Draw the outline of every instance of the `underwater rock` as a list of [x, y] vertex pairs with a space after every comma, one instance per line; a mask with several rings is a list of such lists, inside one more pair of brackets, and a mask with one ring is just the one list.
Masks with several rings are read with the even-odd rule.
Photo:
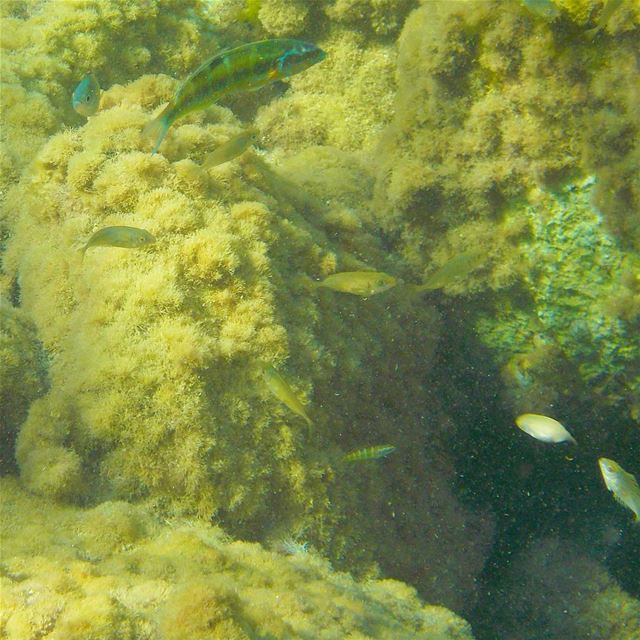
[[[445, 288], [445, 295], [489, 294], [483, 299], [466, 305], [469, 321], [494, 352], [509, 385], [505, 395], [513, 401], [516, 414], [534, 410], [545, 414], [545, 404], [527, 405], [527, 399], [541, 399], [550, 385], [534, 373], [552, 370], [551, 362], [563, 361], [562, 370], [575, 371], [562, 381], [565, 388], [573, 381], [596, 391], [605, 403], [626, 408], [636, 422], [640, 413], [640, 379], [637, 372], [640, 350], [637, 327], [639, 292], [637, 251], [640, 247], [639, 113], [636, 40], [622, 35], [640, 27], [639, 7], [620, 9], [618, 41], [606, 47], [552, 26], [563, 19], [587, 26], [590, 14], [586, 3], [556, 2], [561, 14], [555, 21], [540, 20], [519, 3], [459, 2], [429, 2], [409, 15], [399, 39], [395, 116], [380, 138], [377, 155], [378, 169], [372, 214], [386, 234], [392, 249], [402, 255], [424, 279], [469, 250], [486, 256], [468, 277]], [[535, 352], [536, 367], [527, 366], [527, 354]], [[616, 76], [615, 91], [610, 90], [611, 72]], [[514, 359], [524, 363], [524, 374]], [[553, 403], [553, 390], [545, 403]]]
[[15, 180], [47, 137], [67, 124], [77, 124], [81, 117], [72, 110], [71, 97], [74, 88], [86, 73], [95, 73], [104, 87], [134, 79], [146, 72], [160, 72], [184, 75], [208, 52], [214, 53], [221, 45], [214, 34], [198, 27], [195, 17], [205, 10], [203, 4], [192, 0], [152, 0], [142, 3], [123, 3], [117, 0], [107, 0], [99, 2], [69, 2], [3, 3], [1, 12], [2, 30], [3, 87], [0, 131], [2, 136], [0, 159], [2, 182]]
[[[219, 523], [233, 536], [261, 540], [288, 533], [308, 535], [310, 543], [340, 565], [361, 575], [379, 572], [412, 581], [426, 598], [461, 609], [472, 602], [493, 531], [491, 515], [461, 505], [452, 488], [454, 472], [445, 444], [456, 432], [444, 409], [424, 385], [440, 333], [439, 314], [429, 306], [415, 309], [401, 300], [349, 300], [310, 294], [301, 276], [321, 279], [337, 271], [377, 267], [393, 272], [403, 271], [403, 262], [388, 255], [357, 203], [370, 201], [370, 179], [346, 185], [339, 166], [365, 176], [358, 160], [325, 148], [307, 151], [302, 161], [280, 171], [253, 154], [207, 171], [199, 167], [221, 129], [238, 130], [233, 116], [222, 106], [188, 116], [174, 127], [156, 156], [143, 151], [144, 110], [171, 92], [173, 80], [147, 75], [128, 85], [106, 89], [99, 112], [80, 127], [58, 133], [45, 144], [19, 183], [8, 192], [5, 205], [15, 211], [4, 265], [8, 274], [21, 276], [23, 308], [34, 318], [44, 345], [54, 354], [49, 392], [33, 404], [18, 437], [17, 454], [23, 483], [32, 491], [53, 500], [88, 503], [151, 500], [168, 516], [188, 514]], [[143, 252], [109, 246], [82, 256], [80, 249], [92, 230], [117, 224], [146, 229], [157, 241]], [[265, 363], [284, 370], [294, 393], [308, 408], [314, 424], [308, 429], [266, 389], [260, 374]], [[398, 453], [380, 470], [362, 474], [342, 462], [343, 454], [373, 441], [396, 444]], [[306, 198], [294, 169], [305, 164], [300, 180], [307, 181], [309, 166], [325, 167]]]
[[554, 391], [543, 398], [551, 370], [558, 372], [565, 386], [577, 378], [592, 395], [597, 395], [608, 404], [621, 407], [633, 420], [640, 421], [640, 380], [637, 364], [640, 360], [640, 340], [636, 323], [640, 315], [640, 278], [640, 259], [634, 252], [625, 252], [606, 229], [601, 216], [592, 206], [593, 178], [552, 193], [539, 191], [531, 196], [531, 204], [521, 211], [530, 220], [531, 238], [522, 248], [528, 267], [524, 282], [527, 293], [520, 306], [506, 304], [500, 296], [493, 313], [478, 315], [477, 326], [481, 340], [496, 353], [498, 363], [505, 367], [505, 379], [516, 410], [531, 408], [544, 412], [554, 401]]
[[0, 293], [0, 475], [15, 469], [14, 450], [16, 435], [27, 414], [31, 402], [46, 390], [47, 363], [45, 354], [36, 336], [36, 330], [23, 311], [10, 305]]
[[631, 640], [640, 636], [640, 602], [623, 591], [602, 565], [586, 556], [569, 541], [549, 538], [535, 542], [511, 560], [510, 567], [496, 588], [501, 607], [491, 612], [490, 628], [497, 636], [517, 640], [537, 640], [542, 637], [549, 640]]
[[3, 604], [0, 613], [0, 629], [7, 640], [34, 640], [45, 635], [56, 640], [248, 640], [252, 638], [327, 638], [365, 637], [383, 640], [472, 640], [471, 627], [462, 619], [444, 608], [422, 604], [411, 587], [392, 580], [355, 581], [348, 575], [335, 573], [327, 561], [314, 553], [291, 557], [264, 550], [260, 545], [231, 541], [215, 526], [185, 521], [159, 522], [146, 507], [107, 502], [90, 511], [58, 506], [25, 493], [12, 478], [1, 480], [0, 537], [3, 541], [0, 574]]

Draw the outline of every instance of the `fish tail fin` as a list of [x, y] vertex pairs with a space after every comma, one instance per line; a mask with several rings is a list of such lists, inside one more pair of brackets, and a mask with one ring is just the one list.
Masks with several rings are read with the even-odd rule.
[[155, 140], [155, 144], [152, 150], [152, 155], [156, 153], [168, 130], [172, 122], [170, 115], [170, 105], [168, 105], [157, 117], [146, 124], [143, 129], [142, 134], [145, 139], [150, 140]]

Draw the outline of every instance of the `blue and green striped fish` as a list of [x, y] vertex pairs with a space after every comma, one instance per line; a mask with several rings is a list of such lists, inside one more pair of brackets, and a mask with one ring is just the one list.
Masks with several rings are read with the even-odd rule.
[[152, 153], [156, 152], [172, 123], [191, 112], [206, 108], [222, 97], [233, 93], [258, 89], [274, 81], [286, 78], [300, 72], [325, 59], [325, 52], [313, 44], [293, 39], [273, 39], [250, 43], [219, 53], [204, 63], [188, 76], [164, 110], [153, 120], [144, 127], [143, 135], [156, 140]]

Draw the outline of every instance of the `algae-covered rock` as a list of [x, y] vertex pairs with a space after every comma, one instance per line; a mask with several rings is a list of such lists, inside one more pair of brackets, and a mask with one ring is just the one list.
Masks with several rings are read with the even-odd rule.
[[26, 417], [30, 404], [36, 397], [44, 392], [46, 383], [46, 358], [41, 346], [37, 339], [35, 327], [21, 310], [13, 307], [0, 295], [0, 469], [0, 473], [4, 473], [14, 468], [14, 448], [17, 431]]
[[[333, 572], [328, 562], [313, 552], [289, 557], [267, 551], [258, 545], [231, 541], [219, 530], [205, 524], [182, 522], [160, 523], [145, 508], [108, 502], [90, 511], [58, 506], [26, 494], [13, 480], [4, 479], [1, 485], [0, 537], [3, 542], [0, 575], [3, 605], [0, 611], [0, 633], [8, 640], [33, 640], [44, 636], [60, 640], [247, 640], [257, 638], [297, 639], [367, 638], [385, 640], [472, 640], [470, 625], [446, 609], [423, 604], [410, 586], [390, 580], [355, 581], [350, 576]], [[114, 523], [118, 521], [117, 544], [104, 545]], [[100, 556], [87, 552], [100, 548]]]
[[[540, 393], [540, 384], [552, 387], [559, 377], [566, 386], [572, 377], [562, 375], [559, 354], [573, 363], [580, 378], [593, 392], [599, 393], [611, 403], [625, 405], [637, 421], [640, 417], [640, 341], [637, 329], [640, 315], [640, 259], [636, 254], [624, 252], [606, 228], [600, 215], [592, 206], [593, 178], [553, 194], [540, 192], [531, 196], [531, 205], [522, 209], [530, 222], [531, 234], [530, 243], [522, 246], [522, 254], [529, 264], [525, 279], [528, 303], [520, 307], [508, 306], [501, 297], [493, 314], [481, 314], [477, 324], [480, 337], [497, 355], [497, 361], [505, 367], [505, 380], [514, 393], [513, 403], [516, 411], [531, 405], [540, 411], [549, 410], [554, 402], [554, 392]], [[547, 376], [535, 365], [546, 363]], [[555, 376], [548, 366], [555, 362]]]
[[[398, 41], [397, 93], [394, 119], [379, 143], [378, 216], [392, 237], [400, 238], [397, 247], [420, 266], [440, 241], [441, 233], [471, 219], [485, 219], [494, 222], [511, 209], [515, 199], [524, 198], [533, 185], [556, 186], [581, 175], [595, 173], [601, 185], [597, 202], [614, 229], [619, 229], [624, 241], [638, 246], [638, 160], [637, 39], [631, 36], [640, 26], [640, 9], [627, 7], [619, 14], [629, 35], [607, 43], [585, 36], [580, 26], [600, 2], [568, 2], [560, 20], [567, 28], [555, 28], [560, 22], [543, 20], [528, 11], [521, 2], [429, 2], [409, 15]], [[582, 5], [576, 14], [569, 5]]]
[[[295, 535], [315, 545], [344, 566], [362, 573], [382, 569], [413, 580], [440, 602], [461, 607], [472, 595], [492, 533], [491, 517], [460, 505], [450, 486], [454, 473], [445, 445], [456, 429], [436, 399], [425, 396], [424, 382], [439, 335], [439, 315], [431, 308], [412, 309], [400, 293], [363, 299], [315, 289], [311, 281], [338, 270], [385, 269], [402, 272], [403, 263], [388, 256], [363, 215], [360, 203], [370, 201], [372, 178], [357, 156], [320, 146], [277, 167], [252, 152], [233, 163], [203, 171], [201, 163], [216, 136], [239, 125], [222, 106], [190, 116], [172, 127], [158, 154], [150, 155], [141, 134], [150, 104], [163, 100], [173, 81], [148, 75], [128, 85], [106, 91], [102, 109], [84, 125], [51, 137], [5, 202], [15, 213], [5, 264], [9, 274], [20, 276], [24, 309], [35, 319], [45, 347], [53, 354], [50, 392], [34, 404], [18, 438], [17, 455], [23, 481], [32, 491], [59, 501], [150, 500], [169, 515], [192, 514], [219, 522], [233, 535], [260, 540]], [[147, 229], [157, 241], [145, 250], [94, 246], [83, 254], [80, 249], [95, 230], [121, 224]], [[265, 365], [276, 366], [306, 407], [313, 423], [309, 427], [272, 395], [261, 377]], [[398, 456], [360, 472], [342, 461], [345, 450], [388, 441], [398, 446]]]
[[559, 393], [552, 386], [577, 389], [573, 382], [598, 393], [602, 402], [619, 407], [637, 421], [639, 413], [640, 363], [638, 278], [638, 159], [637, 40], [630, 36], [640, 25], [639, 8], [626, 7], [611, 19], [610, 32], [618, 35], [612, 43], [583, 33], [601, 3], [558, 1], [556, 19], [546, 19], [518, 3], [466, 2], [428, 2], [410, 15], [399, 38], [397, 112], [379, 142], [375, 216], [393, 245], [425, 280], [457, 256], [470, 252], [480, 256], [470, 273], [443, 288], [447, 295], [471, 295], [483, 291], [500, 293], [466, 305], [471, 324], [491, 348], [504, 372], [511, 409], [547, 411]]

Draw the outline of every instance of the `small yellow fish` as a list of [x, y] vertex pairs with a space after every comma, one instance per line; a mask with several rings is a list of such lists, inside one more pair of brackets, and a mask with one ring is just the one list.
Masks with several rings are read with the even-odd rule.
[[309, 425], [313, 424], [306, 411], [304, 406], [294, 392], [286, 380], [271, 366], [265, 366], [263, 370], [263, 377], [267, 386], [274, 396], [284, 404], [292, 411], [306, 420]]
[[144, 229], [126, 226], [109, 226], [96, 231], [87, 242], [82, 249], [82, 255], [91, 247], [102, 246], [128, 248], [140, 248], [151, 244], [155, 242], [154, 236]]
[[257, 138], [257, 130], [253, 129], [248, 129], [232, 137], [218, 147], [206, 157], [202, 168], [207, 168], [219, 165], [227, 162], [239, 156], [249, 147], [254, 144]]
[[522, 431], [541, 441], [546, 442], [557, 443], [567, 441], [577, 445], [577, 442], [561, 423], [554, 419], [543, 415], [535, 414], [522, 414], [515, 419], [516, 424]]
[[97, 80], [93, 74], [87, 74], [80, 82], [75, 89], [72, 95], [72, 106], [76, 112], [86, 117], [93, 115], [98, 111], [101, 94], [101, 89]]
[[314, 282], [314, 286], [328, 288], [340, 292], [367, 297], [383, 292], [395, 286], [399, 281], [394, 277], [382, 272], [363, 271], [361, 272], [343, 272], [332, 274], [320, 282]]
[[343, 459], [346, 461], [364, 461], [384, 458], [395, 451], [396, 447], [392, 445], [379, 445], [353, 451], [345, 455]]
[[603, 479], [607, 488], [618, 502], [629, 509], [634, 513], [636, 522], [640, 522], [640, 488], [636, 479], [633, 475], [627, 472], [617, 463], [610, 459], [602, 457], [598, 461]]

